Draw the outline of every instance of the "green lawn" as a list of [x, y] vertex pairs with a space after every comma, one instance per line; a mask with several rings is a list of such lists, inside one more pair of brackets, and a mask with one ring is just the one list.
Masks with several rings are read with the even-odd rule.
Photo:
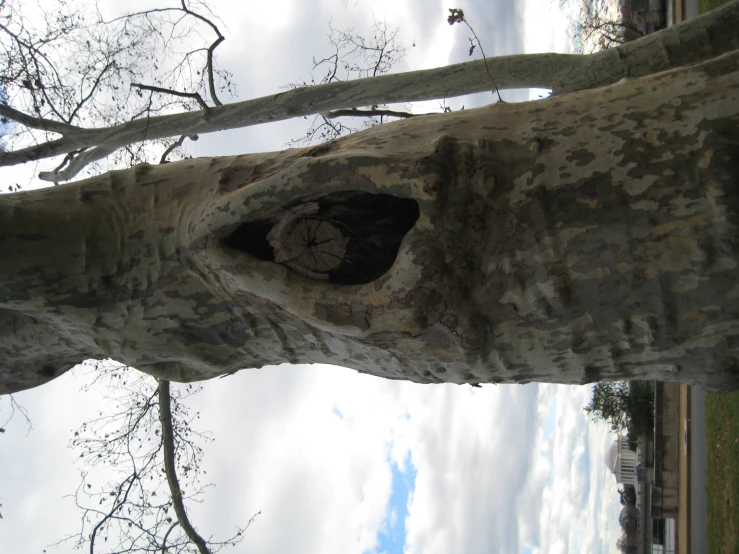
[[734, 554], [739, 552], [739, 519], [736, 504], [739, 500], [739, 391], [726, 395], [706, 394], [707, 489], [708, 503], [708, 536], [712, 553]]
[[[727, 395], [706, 394], [707, 485], [708, 517], [708, 535], [711, 553], [732, 554], [739, 553], [739, 520], [736, 504], [739, 500], [739, 391]], [[699, 0], [700, 14], [725, 4], [729, 0]]]

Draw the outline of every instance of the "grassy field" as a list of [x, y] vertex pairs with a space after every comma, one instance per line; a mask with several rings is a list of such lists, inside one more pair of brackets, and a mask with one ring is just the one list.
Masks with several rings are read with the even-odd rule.
[[731, 554], [739, 553], [739, 519], [736, 505], [739, 500], [739, 392], [724, 395], [706, 394], [707, 491], [708, 509], [708, 537], [712, 553]]
[[[708, 536], [711, 554], [739, 554], [739, 512], [736, 508], [736, 504], [739, 500], [739, 391], [727, 395], [706, 394], [707, 491], [708, 513]], [[699, 0], [699, 11], [702, 13], [725, 4], [728, 0]]]
[[[739, 392], [730, 394], [724, 395], [706, 394], [707, 491], [708, 511], [708, 536], [711, 552], [719, 554], [739, 554], [739, 513], [736, 508], [736, 504], [739, 500]], [[724, 4], [728, 0], [698, 0], [701, 13]]]

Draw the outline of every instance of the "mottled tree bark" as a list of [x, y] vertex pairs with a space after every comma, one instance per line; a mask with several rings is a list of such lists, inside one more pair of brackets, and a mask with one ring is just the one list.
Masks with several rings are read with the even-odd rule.
[[[739, 255], [737, 248], [739, 153], [739, 51], [697, 65], [541, 101], [414, 118], [374, 128], [316, 148], [264, 154], [189, 160], [155, 167], [145, 165], [50, 189], [0, 196], [0, 385], [5, 393], [41, 384], [86, 358], [109, 357], [173, 382], [206, 379], [245, 368], [285, 362], [332, 363], [387, 378], [425, 382], [583, 382], [629, 378], [676, 380], [724, 390], [739, 386]], [[325, 250], [323, 237], [341, 244]], [[328, 254], [338, 256], [338, 263], [324, 263]], [[303, 243], [305, 256], [292, 254]]]

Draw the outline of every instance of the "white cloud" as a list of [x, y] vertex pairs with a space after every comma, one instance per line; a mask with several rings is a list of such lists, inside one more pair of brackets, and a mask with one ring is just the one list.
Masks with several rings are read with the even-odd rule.
[[528, 496], [533, 504], [539, 496], [543, 506], [538, 519], [538, 528], [527, 538], [535, 553], [564, 552], [610, 552], [618, 535], [618, 515], [619, 507], [615, 481], [603, 462], [603, 452], [613, 439], [605, 425], [589, 421], [582, 409], [589, 401], [592, 387], [540, 385], [541, 397], [544, 403], [556, 398], [557, 410], [557, 424], [555, 432], [545, 444], [551, 445], [552, 472], [545, 481], [530, 481]]
[[533, 414], [535, 409], [536, 385], [523, 387], [504, 387], [488, 386], [473, 394], [470, 388], [433, 387], [419, 395], [412, 405], [411, 418], [414, 422], [411, 454], [418, 473], [408, 524], [408, 552], [517, 552], [517, 518], [512, 508], [528, 474], [533, 444]]

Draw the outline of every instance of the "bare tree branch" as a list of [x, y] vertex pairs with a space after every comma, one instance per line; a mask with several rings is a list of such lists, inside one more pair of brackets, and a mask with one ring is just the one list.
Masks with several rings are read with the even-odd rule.
[[185, 0], [181, 0], [183, 9], [185, 12], [202, 21], [211, 27], [216, 34], [217, 38], [209, 47], [207, 51], [207, 60], [208, 82], [211, 97], [215, 105], [219, 106], [223, 104], [219, 99], [216, 93], [213, 66], [213, 54], [215, 50], [225, 39], [216, 25], [209, 19], [189, 10], [186, 5]]
[[143, 90], [147, 90], [160, 93], [168, 94], [179, 97], [195, 99], [201, 107], [201, 108], [207, 112], [210, 108], [198, 92], [190, 93], [177, 91], [170, 89], [136, 83], [131, 83], [131, 87], [137, 88]]
[[217, 95], [214, 81], [213, 60], [213, 54], [216, 47], [226, 39], [222, 35], [217, 40], [212, 43], [208, 49], [207, 57], [208, 79], [209, 88], [213, 102], [218, 106], [223, 105]]
[[38, 177], [42, 180], [58, 183], [70, 180], [88, 165], [98, 160], [103, 159], [113, 153], [117, 149], [113, 148], [97, 147], [82, 151], [76, 155], [72, 153], [66, 169], [60, 171], [58, 168], [50, 172], [40, 172]]
[[28, 115], [13, 108], [0, 101], [0, 116], [16, 122], [31, 128], [49, 132], [64, 133], [79, 131], [81, 128], [64, 122], [56, 121]]
[[331, 119], [341, 117], [383, 117], [381, 116], [400, 118], [409, 118], [418, 115], [429, 115], [427, 114], [414, 114], [407, 112], [379, 109], [354, 109], [336, 110], [320, 114], [324, 117]]
[[[500, 102], [503, 102], [500, 92], [493, 78], [487, 63], [487, 58], [484, 52], [482, 44], [476, 33], [470, 24], [465, 18], [463, 10], [459, 9], [449, 9], [450, 14], [447, 20], [450, 25], [459, 22], [464, 23], [469, 29], [473, 35], [477, 45], [479, 46], [485, 65], [486, 71]], [[474, 42], [469, 51], [469, 55], [472, 55], [474, 48]]]
[[160, 413], [160, 420], [162, 428], [162, 440], [164, 460], [164, 467], [175, 512], [179, 523], [189, 538], [197, 547], [201, 554], [211, 554], [206, 542], [197, 532], [192, 525], [187, 515], [184, 505], [175, 465], [175, 454], [174, 435], [172, 421], [170, 391], [169, 381], [159, 379], [158, 390]]
[[194, 141], [198, 141], [198, 137], [199, 136], [195, 135], [188, 137], [186, 135], [182, 135], [181, 137], [167, 148], [162, 155], [159, 162], [161, 164], [168, 162], [167, 158], [169, 154], [177, 148], [181, 146], [186, 138], [190, 138], [190, 140]]
[[[550, 88], [556, 94], [607, 85], [627, 77], [632, 78], [692, 63], [739, 48], [739, 4], [735, 2], [659, 33], [652, 34], [609, 50], [589, 55], [540, 54], [494, 58], [417, 72], [379, 76], [359, 81], [330, 82], [322, 85], [303, 87], [258, 99], [212, 107], [208, 112], [202, 111], [156, 116], [97, 129], [84, 129], [59, 139], [0, 153], [0, 166], [12, 165], [77, 151], [85, 151], [79, 164], [70, 164], [63, 174], [43, 173], [43, 179], [55, 182], [71, 179], [91, 161], [102, 159], [104, 152], [115, 152], [131, 144], [176, 136], [206, 133], [344, 109], [451, 97], [490, 90], [490, 75], [495, 75], [496, 88]], [[708, 50], [703, 46], [707, 28], [728, 38]], [[149, 114], [170, 106], [146, 107]], [[335, 128], [341, 131], [343, 126], [337, 124]]]
[[[319, 60], [313, 59], [313, 70], [322, 69], [326, 73], [317, 83], [325, 84], [343, 81], [350, 79], [376, 77], [387, 73], [404, 56], [407, 49], [395, 43], [399, 30], [376, 20], [371, 28], [369, 39], [355, 33], [352, 28], [341, 31], [333, 28], [329, 21], [329, 44], [333, 53]], [[411, 113], [389, 110], [385, 104], [373, 104], [371, 109], [359, 110], [357, 106], [345, 109], [321, 112], [319, 117], [314, 117], [306, 133], [300, 138], [289, 141], [287, 145], [310, 145], [316, 138], [322, 142], [332, 140], [346, 133], [352, 133], [364, 128], [382, 123], [384, 117], [409, 117]], [[329, 120], [345, 116], [356, 116], [368, 118], [360, 128]], [[287, 88], [294, 89], [302, 85], [291, 83]], [[310, 81], [313, 86], [317, 82], [312, 75]]]
[[0, 425], [0, 433], [5, 433], [7, 425], [12, 421], [16, 414], [20, 414], [25, 422], [27, 429], [27, 435], [33, 428], [32, 424], [26, 408], [18, 403], [14, 395], [11, 394], [0, 398], [0, 406], [6, 397], [7, 398], [10, 410], [10, 413]]
[[[174, 6], [150, 9], [106, 20], [94, 2], [62, 3], [55, 10], [23, 0], [3, 0], [0, 16], [0, 82], [5, 108], [0, 116], [19, 124], [5, 127], [3, 149], [12, 153], [7, 159], [15, 164], [46, 157], [73, 153], [65, 162], [66, 174], [84, 169], [91, 162], [98, 162], [132, 143], [115, 145], [110, 150], [98, 131], [141, 117], [206, 108], [205, 95], [211, 96], [215, 105], [223, 105], [217, 93], [234, 92], [229, 73], [215, 68], [214, 51], [225, 39], [207, 5], [201, 0], [177, 0]], [[134, 163], [157, 160], [149, 149], [133, 148], [110, 158], [110, 168], [125, 157], [134, 156]], [[53, 133], [62, 133], [64, 142], [83, 140], [77, 148], [60, 150]], [[204, 28], [216, 38], [194, 47], [189, 37], [202, 37]], [[143, 139], [166, 150], [168, 143], [163, 136], [149, 140], [144, 134]], [[144, 87], [150, 92], [167, 93], [156, 96], [140, 94]], [[51, 181], [58, 172], [43, 172]], [[80, 127], [91, 122], [99, 129]], [[131, 90], [131, 83], [147, 83]], [[79, 154], [83, 159], [74, 163]]]
[[[94, 554], [95, 550], [95, 543], [98, 533], [105, 525], [108, 520], [114, 517], [116, 512], [127, 502], [130, 492], [136, 481], [137, 474], [135, 470], [135, 459], [131, 459], [134, 465], [134, 471], [130, 477], [120, 484], [115, 494], [116, 500], [112, 505], [108, 513], [94, 526], [90, 536], [90, 543], [89, 550], [90, 554]], [[123, 490], [125, 486], [125, 493]]]
[[[94, 419], [84, 423], [74, 435], [71, 446], [80, 452], [80, 460], [91, 470], [83, 472], [81, 484], [72, 496], [82, 512], [80, 531], [58, 542], [74, 541], [76, 547], [85, 547], [93, 554], [102, 544], [116, 552], [159, 554], [163, 552], [187, 552], [204, 546], [209, 554], [240, 542], [247, 527], [237, 527], [233, 537], [218, 541], [201, 537], [202, 542], [196, 543], [187, 531], [195, 528], [187, 519], [186, 502], [198, 497], [205, 489], [198, 483], [203, 450], [193, 442], [193, 438], [209, 438], [194, 430], [191, 425], [198, 413], [191, 414], [184, 401], [201, 389], [190, 385], [182, 387], [161, 386], [159, 381], [119, 364], [99, 362], [90, 365], [92, 381], [83, 388], [109, 391], [105, 395], [109, 408]], [[97, 484], [93, 467], [104, 466], [107, 483]], [[184, 492], [183, 479], [188, 483], [188, 494]], [[117, 476], [110, 481], [110, 472]]]
[[167, 540], [170, 534], [174, 528], [178, 525], [179, 525], [179, 521], [176, 521], [172, 523], [172, 524], [165, 534], [162, 540], [161, 551], [163, 554], [167, 552]]

